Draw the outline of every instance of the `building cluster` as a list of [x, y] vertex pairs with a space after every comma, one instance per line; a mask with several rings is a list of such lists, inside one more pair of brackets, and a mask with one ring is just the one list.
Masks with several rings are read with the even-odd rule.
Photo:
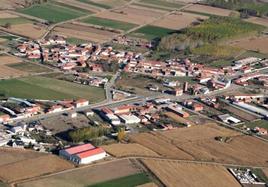
[[242, 184], [248, 184], [261, 185], [265, 185], [265, 182], [261, 181], [257, 175], [250, 169], [242, 168], [243, 169], [237, 168], [228, 168], [228, 169], [232, 174], [238, 181], [239, 182]]
[[35, 115], [50, 113], [54, 113], [67, 111], [71, 111], [77, 108], [85, 107], [89, 105], [89, 101], [84, 99], [73, 100], [53, 101], [49, 101], [29, 100], [11, 97], [6, 100], [2, 100], [0, 107], [1, 114], [0, 115], [0, 123], [5, 124], [6, 124], [13, 121], [20, 120], [31, 117]]
[[91, 43], [87, 43], [83, 44], [75, 45], [68, 44], [64, 38], [56, 35], [46, 39], [35, 41], [29, 41], [21, 43], [17, 47], [18, 52], [15, 53], [15, 55], [28, 58], [29, 59], [38, 59], [42, 61], [50, 64], [65, 71], [72, 70], [76, 70], [76, 68], [83, 68], [87, 67], [89, 70], [97, 72], [103, 72], [103, 64], [97, 62], [113, 63], [111, 62], [122, 63], [126, 63], [133, 59], [138, 59], [142, 54], [136, 54], [132, 52], [119, 51], [115, 50], [111, 47], [103, 47], [99, 45]]
[[95, 76], [91, 76], [86, 73], [76, 73], [73, 81], [80, 84], [93, 86], [100, 87], [104, 87], [108, 81], [108, 78], [104, 77]]
[[137, 38], [133, 39], [129, 38], [125, 36], [120, 36], [118, 37], [113, 39], [111, 43], [118, 44], [130, 47], [138, 47], [151, 49], [153, 46], [152, 42], [148, 42], [147, 40], [141, 40], [143, 39], [138, 40]]

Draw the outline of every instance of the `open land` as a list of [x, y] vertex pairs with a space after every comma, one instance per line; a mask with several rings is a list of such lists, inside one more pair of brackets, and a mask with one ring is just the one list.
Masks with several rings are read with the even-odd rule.
[[[95, 7], [90, 5], [91, 4], [86, 4], [76, 0], [56, 0], [57, 4], [60, 5], [70, 7], [70, 8], [79, 10], [88, 14], [95, 12], [93, 13], [95, 13], [99, 11], [100, 10]], [[85, 12], [86, 11], [88, 12]]]
[[26, 182], [17, 185], [20, 187], [25, 187], [29, 186], [34, 187], [51, 186], [64, 187], [83, 186], [92, 185], [96, 183], [107, 181], [135, 174], [139, 172], [139, 170], [133, 166], [129, 160], [125, 159], [97, 165], [92, 165], [88, 167], [80, 168], [74, 170], [69, 172], [68, 171], [63, 173], [47, 177], [42, 178], [37, 180]]
[[103, 149], [110, 154], [117, 157], [135, 156], [145, 156], [158, 157], [159, 155], [151, 150], [139, 144], [110, 144], [112, 145], [108, 145], [102, 146]]
[[248, 113], [238, 109], [231, 106], [224, 106], [224, 109], [228, 110], [229, 112], [247, 121], [253, 121], [257, 119], [257, 117]]
[[249, 17], [251, 18], [245, 19], [245, 21], [250, 22], [256, 24], [262, 25], [268, 27], [268, 22], [267, 18], [253, 17]]
[[115, 20], [119, 21], [126, 22], [139, 25], [148, 23], [161, 16], [162, 14], [163, 16], [163, 12], [152, 10], [151, 11], [137, 8], [131, 7], [128, 6], [128, 7], [119, 8], [115, 10], [100, 12], [102, 13], [97, 14], [97, 18], [98, 17]]
[[10, 67], [9, 66], [14, 64], [21, 63], [22, 63], [20, 59], [15, 57], [7, 56], [0, 56], [0, 78], [7, 78], [15, 76], [20, 76], [29, 74], [27, 72], [23, 71]]
[[4, 19], [13, 18], [18, 18], [18, 16], [5, 11], [0, 11], [0, 19]]
[[164, 18], [154, 22], [152, 25], [160, 27], [169, 28], [169, 29], [178, 30], [185, 28], [191, 25], [192, 23], [197, 21], [200, 20], [209, 19], [207, 18], [209, 17], [205, 16], [184, 12], [178, 12], [169, 15], [165, 17]]
[[259, 37], [248, 37], [235, 40], [232, 40], [232, 42], [230, 42], [230, 45], [242, 48], [249, 50], [258, 51], [262, 53], [268, 53], [268, 44], [267, 46], [268, 40], [268, 36], [263, 36]]
[[129, 2], [129, 0], [81, 0], [84, 1], [91, 1], [92, 3], [96, 3], [93, 5], [97, 6], [98, 5], [99, 7], [106, 8], [110, 8], [122, 6]]
[[210, 14], [220, 16], [228, 16], [233, 12], [230, 10], [219, 8], [203, 5], [196, 4], [191, 6], [190, 6], [184, 9], [184, 10], [193, 12], [197, 12], [206, 14]]
[[31, 7], [24, 9], [19, 10], [19, 12], [36, 17], [47, 20], [47, 21], [55, 23], [72, 19], [85, 15], [85, 13], [75, 9], [70, 9], [72, 8], [57, 5], [48, 3], [46, 3], [39, 5], [35, 5]]
[[155, 6], [157, 6], [169, 8], [175, 9], [183, 7], [182, 6], [182, 5], [178, 3], [166, 1], [164, 0], [140, 0], [139, 2], [147, 4], [151, 4]]
[[239, 187], [240, 185], [232, 175], [228, 172], [226, 168], [220, 166], [205, 164], [182, 163], [175, 161], [151, 160], [153, 159], [143, 159], [143, 163], [168, 187], [186, 186], [197, 187], [202, 186], [221, 187], [230, 186], [235, 187]]
[[[104, 92], [102, 88], [92, 87], [78, 84], [55, 79], [51, 78], [34, 76], [36, 77], [30, 77], [19, 79], [15, 79], [5, 80], [0, 82], [0, 92], [3, 93], [7, 97], [12, 96], [20, 98], [26, 98], [49, 99], [73, 99], [82, 98], [89, 99], [90, 102], [97, 102], [101, 101], [105, 98], [104, 96]], [[30, 93], [29, 90], [33, 90]], [[53, 84], [50, 83], [53, 82]]]
[[35, 73], [50, 72], [51, 70], [43, 66], [39, 66], [39, 65], [33, 63], [21, 62], [20, 63], [16, 63], [10, 64], [8, 66], [17, 70], [18, 70], [30, 73]]
[[73, 165], [65, 160], [59, 158], [59, 157], [48, 154], [40, 153], [31, 151], [23, 150], [16, 150], [5, 148], [0, 149], [2, 160], [1, 158], [0, 179], [5, 182], [11, 182], [24, 179], [30, 178], [47, 174], [64, 170], [69, 169], [73, 167]]
[[74, 36], [79, 39], [96, 42], [104, 42], [110, 39], [116, 35], [116, 33], [111, 32], [104, 30], [102, 30], [84, 25], [77, 24], [73, 24], [67, 23], [68, 24], [64, 24], [55, 28], [52, 33], [68, 37], [74, 37]]

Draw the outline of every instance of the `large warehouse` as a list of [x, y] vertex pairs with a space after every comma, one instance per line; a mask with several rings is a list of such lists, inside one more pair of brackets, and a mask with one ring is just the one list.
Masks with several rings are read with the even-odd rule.
[[104, 158], [107, 156], [106, 152], [101, 148], [97, 148], [93, 146], [94, 145], [87, 143], [89, 144], [85, 144], [69, 148], [62, 150], [60, 150], [59, 155], [65, 158], [66, 159], [71, 161], [77, 164], [87, 164]]

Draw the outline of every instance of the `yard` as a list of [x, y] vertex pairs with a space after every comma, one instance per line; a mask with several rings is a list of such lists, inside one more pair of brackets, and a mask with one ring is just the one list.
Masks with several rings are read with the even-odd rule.
[[65, 21], [71, 19], [72, 19], [85, 15], [85, 13], [78, 10], [67, 7], [57, 5], [49, 3], [44, 3], [46, 4], [36, 5], [35, 5], [31, 7], [19, 10], [19, 12], [26, 14], [43, 19], [44, 19], [50, 22], [55, 23]]
[[103, 88], [92, 87], [64, 81], [45, 77], [37, 76], [34, 77], [29, 77], [20, 79], [16, 79], [4, 80], [0, 82], [0, 89], [1, 97], [9, 97], [13, 96], [14, 97], [25, 98], [48, 99], [52, 100], [55, 99], [72, 99], [83, 98], [87, 99], [91, 102], [97, 102], [102, 101], [105, 97]]

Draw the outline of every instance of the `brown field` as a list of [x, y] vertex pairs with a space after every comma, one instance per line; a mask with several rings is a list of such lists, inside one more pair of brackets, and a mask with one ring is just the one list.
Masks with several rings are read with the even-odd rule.
[[112, 144], [110, 145], [102, 146], [103, 149], [110, 154], [117, 157], [135, 156], [145, 156], [158, 157], [159, 155], [151, 150], [138, 144]]
[[195, 187], [209, 186], [210, 187], [224, 187], [229, 186], [236, 187], [240, 187], [240, 185], [227, 169], [222, 166], [205, 164], [187, 163], [183, 163], [175, 161], [154, 160], [150, 159], [144, 159], [143, 161], [146, 166], [168, 187], [188, 186]]
[[166, 112], [165, 115], [169, 118], [170, 118], [179, 123], [183, 123], [182, 124], [191, 126], [196, 125], [196, 124], [189, 120], [185, 118], [181, 117], [178, 115], [172, 112]]
[[239, 110], [231, 106], [225, 106], [224, 109], [228, 110], [228, 111], [237, 116], [247, 121], [253, 121], [257, 119], [257, 117], [250, 114], [241, 110]]
[[249, 37], [236, 40], [232, 40], [234, 41], [230, 42], [230, 45], [237, 47], [244, 48], [244, 49], [258, 51], [262, 53], [268, 53], [268, 44], [267, 46], [268, 40], [268, 36], [263, 36], [261, 37]]
[[142, 145], [152, 150], [157, 153], [163, 157], [173, 158], [182, 159], [193, 160], [193, 157], [185, 152], [181, 150], [175, 145], [167, 139], [165, 138], [159, 137], [162, 135], [159, 133], [138, 133], [140, 134], [131, 135], [130, 138], [131, 141]]
[[115, 7], [122, 6], [130, 1], [126, 0], [92, 0], [93, 2], [103, 4], [108, 5], [112, 7]]
[[205, 16], [194, 14], [183, 12], [176, 12], [178, 13], [171, 14], [165, 17], [164, 18], [153, 23], [152, 25], [167, 28], [177, 30], [185, 28], [189, 26], [194, 22], [198, 21], [200, 19], [204, 20], [205, 19], [209, 19], [207, 18], [209, 17]]
[[102, 30], [84, 25], [76, 24], [71, 24], [67, 23], [55, 28], [52, 33], [52, 34], [56, 34], [61, 35], [68, 37], [73, 37], [84, 40], [96, 42], [104, 42], [110, 39], [116, 35], [118, 33], [111, 32], [104, 30]]
[[217, 15], [220, 16], [228, 16], [233, 12], [230, 10], [219, 8], [203, 5], [195, 4], [193, 5], [188, 7], [183, 10], [190, 11], [204, 13]]
[[34, 177], [46, 174], [64, 170], [66, 169], [73, 168], [72, 164], [56, 156], [48, 154], [27, 150], [16, 149], [6, 148], [0, 148], [0, 180], [6, 182], [10, 182]]
[[142, 185], [138, 185], [137, 187], [158, 187], [155, 183], [149, 182], [151, 183], [147, 183]]
[[7, 65], [12, 64], [20, 63], [22, 61], [18, 58], [9, 56], [0, 56], [0, 78], [5, 78], [10, 77], [23, 75], [27, 75], [28, 73], [23, 71], [17, 70], [13, 68], [7, 66]]
[[58, 2], [62, 3], [75, 7], [90, 11], [91, 12], [97, 13], [96, 12], [100, 11], [100, 9], [94, 6], [89, 5], [91, 4], [84, 3], [74, 0], [55, 0]]
[[227, 143], [217, 141], [213, 139], [207, 140], [203, 140], [195, 141], [178, 145], [181, 149], [186, 151], [197, 159], [200, 160], [213, 161], [222, 163], [233, 164], [249, 165], [258, 166], [268, 166], [268, 143], [250, 136], [240, 135], [242, 136], [231, 137], [231, 140]]
[[78, 168], [71, 171], [69, 171], [58, 174], [32, 181], [25, 182], [17, 185], [17, 186], [22, 187], [42, 187], [47, 186], [66, 187], [83, 186], [87, 186], [92, 184], [110, 180], [130, 175], [134, 174], [139, 172], [137, 168], [134, 167], [128, 159], [124, 159], [126, 160], [121, 160], [113, 161], [96, 165], [90, 165], [92, 166]]
[[17, 18], [18, 16], [4, 11], [0, 11], [0, 19], [11, 18]]
[[245, 19], [245, 21], [256, 24], [262, 25], [268, 27], [268, 19], [264, 18], [256, 17], [251, 17], [247, 19]]
[[101, 12], [102, 13], [97, 14], [98, 17], [116, 20], [120, 21], [127, 22], [135, 24], [144, 24], [150, 22], [164, 14], [160, 12], [153, 10], [147, 10], [139, 8], [129, 7], [130, 6], [126, 7], [125, 7], [114, 10]]
[[35, 25], [32, 23], [27, 23], [23, 24], [20, 24], [12, 25], [10, 29], [8, 29], [1, 27], [0, 28], [1, 29], [11, 33], [17, 34], [19, 35], [28, 37], [32, 39], [37, 39], [42, 36], [46, 32], [46, 28], [41, 26]]

